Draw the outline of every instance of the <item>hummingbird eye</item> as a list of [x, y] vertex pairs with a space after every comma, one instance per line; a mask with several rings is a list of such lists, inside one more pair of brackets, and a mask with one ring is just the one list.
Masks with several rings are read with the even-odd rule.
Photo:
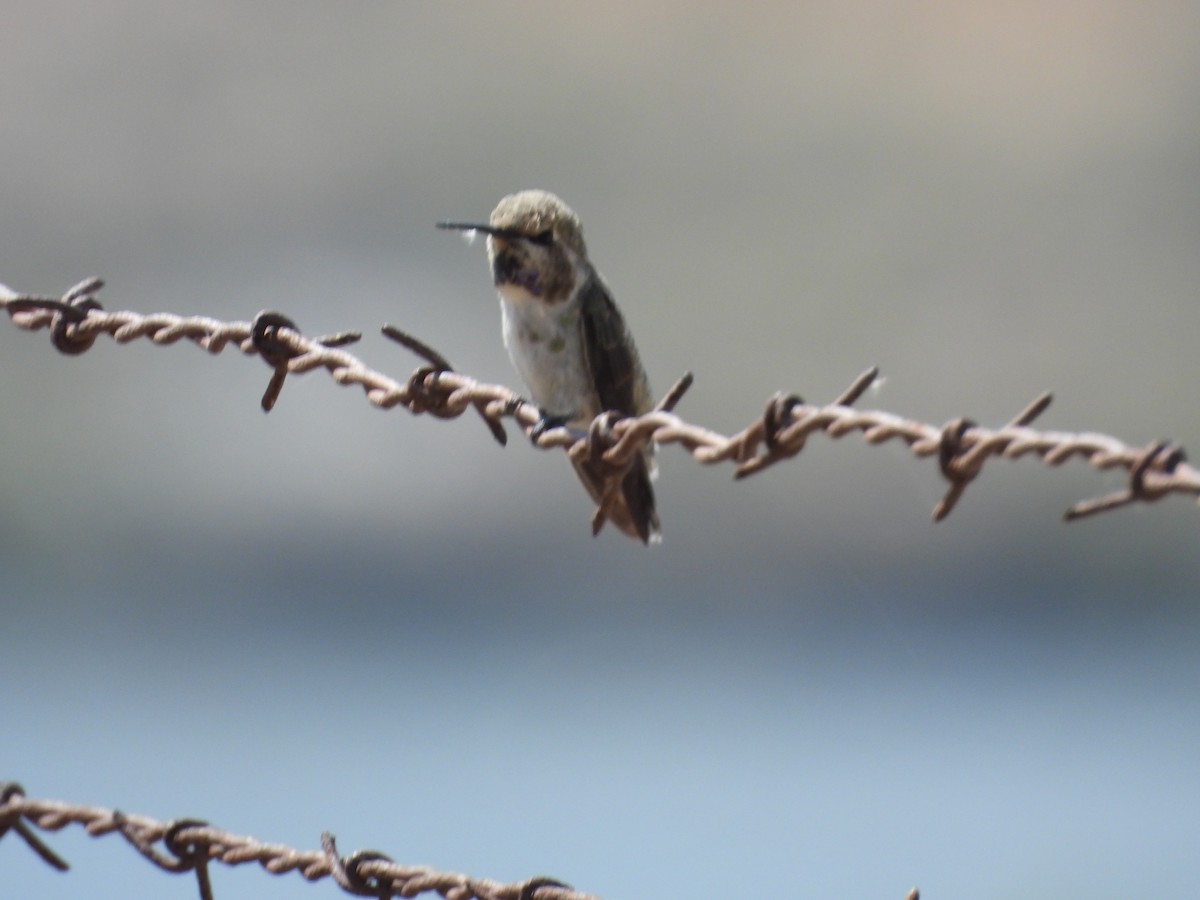
[[553, 232], [549, 228], [540, 232], [527, 236], [527, 240], [540, 246], [549, 246], [553, 241]]

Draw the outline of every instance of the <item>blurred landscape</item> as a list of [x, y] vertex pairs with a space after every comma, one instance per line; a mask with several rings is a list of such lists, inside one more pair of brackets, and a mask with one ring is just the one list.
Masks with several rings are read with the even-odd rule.
[[[746, 894], [900, 899], [914, 883], [933, 898], [1188, 896], [1200, 877], [1198, 509], [1180, 497], [1066, 526], [1061, 512], [1123, 483], [1076, 460], [1052, 470], [1029, 460], [991, 463], [944, 524], [929, 523], [945, 487], [935, 464], [896, 447], [814, 437], [798, 458], [741, 483], [669, 446], [659, 454], [663, 546], [647, 550], [611, 531], [590, 537], [591, 505], [559, 453], [538, 453], [515, 433], [502, 451], [472, 415], [449, 422], [378, 410], [321, 374], [290, 379], [269, 417], [258, 406], [270, 372], [254, 357], [105, 340], [75, 359], [0, 321], [0, 539], [1, 778], [21, 781], [29, 794], [169, 818], [185, 816], [308, 850], [330, 829], [344, 852], [373, 846], [401, 861], [510, 882], [547, 873], [606, 899]], [[484, 219], [502, 194], [533, 186], [555, 191], [582, 216], [591, 255], [625, 311], [657, 391], [693, 370], [681, 416], [727, 434], [747, 426], [778, 389], [828, 401], [871, 364], [886, 380], [858, 404], [936, 423], [964, 415], [998, 427], [1045, 389], [1056, 397], [1038, 427], [1200, 447], [1194, 392], [1200, 324], [1200, 7], [1190, 3], [922, 4], [564, 4], [38, 3], [7, 2], [0, 72], [0, 284], [55, 295], [90, 274], [105, 278], [105, 307], [241, 320], [278, 308], [309, 334], [363, 330], [356, 355], [401, 379], [420, 362], [377, 333], [389, 321], [429, 342], [468, 375], [521, 388], [506, 358], [483, 248], [434, 229], [435, 221]], [[195, 895], [110, 837], [94, 840], [75, 828], [47, 838], [74, 866], [55, 874], [13, 838], [0, 842], [0, 897], [54, 898], [119, 889], [129, 898]], [[245, 867], [212, 871], [217, 898], [300, 897], [333, 889]]]

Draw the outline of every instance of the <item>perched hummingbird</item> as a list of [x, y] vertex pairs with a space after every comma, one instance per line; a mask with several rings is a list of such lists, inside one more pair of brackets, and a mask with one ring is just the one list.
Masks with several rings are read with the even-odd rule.
[[[633, 416], [649, 411], [652, 405], [648, 382], [631, 336], [606, 284], [588, 259], [579, 218], [559, 197], [542, 190], [525, 190], [502, 198], [485, 224], [439, 223], [439, 228], [487, 234], [488, 257], [501, 302], [503, 338], [513, 364], [527, 386], [547, 425], [563, 424], [582, 429], [604, 410]], [[654, 468], [652, 444], [638, 457], [620, 485], [620, 496], [609, 516], [623, 533], [647, 543], [662, 540], [651, 482]], [[572, 463], [593, 500], [600, 503], [603, 486], [601, 474], [584, 462]]]

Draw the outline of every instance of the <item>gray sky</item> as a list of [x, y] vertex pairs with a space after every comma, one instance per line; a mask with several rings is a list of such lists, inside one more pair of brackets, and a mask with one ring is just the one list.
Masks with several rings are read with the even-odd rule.
[[[814, 439], [799, 459], [743, 483], [665, 447], [658, 490], [666, 543], [648, 552], [612, 533], [590, 538], [590, 505], [559, 454], [536, 453], [514, 435], [503, 451], [471, 417], [448, 423], [379, 411], [319, 374], [291, 380], [270, 417], [257, 407], [268, 373], [257, 359], [103, 340], [79, 359], [0, 322], [4, 451], [0, 469], [0, 674], [20, 688], [3, 705], [20, 727], [0, 769], [35, 793], [167, 817], [198, 814], [230, 829], [311, 848], [324, 827], [408, 861], [514, 881], [544, 871], [605, 897], [730, 894], [751, 880], [764, 891], [897, 899], [915, 882], [931, 897], [1177, 895], [1194, 884], [1200, 784], [1188, 749], [1197, 742], [1197, 508], [1181, 498], [1066, 528], [1062, 510], [1121, 483], [1076, 461], [1049, 471], [1030, 461], [992, 463], [946, 524], [928, 523], [943, 486], [935, 466], [894, 448]], [[964, 415], [999, 426], [1046, 388], [1056, 395], [1043, 427], [1200, 446], [1194, 410], [1200, 308], [1200, 11], [1189, 3], [678, 4], [128, 3], [7, 3], [0, 69], [0, 282], [18, 290], [56, 294], [89, 274], [106, 278], [105, 306], [239, 319], [279, 308], [310, 333], [362, 329], [356, 354], [401, 378], [417, 361], [377, 335], [384, 321], [418, 334], [472, 376], [513, 385], [483, 251], [432, 227], [438, 219], [483, 219], [501, 195], [528, 186], [554, 190], [582, 215], [591, 254], [621, 302], [658, 391], [689, 369], [697, 382], [678, 412], [726, 434], [749, 424], [777, 389], [828, 400], [871, 364], [887, 378], [863, 403], [936, 423]], [[25, 896], [76, 896], [82, 885], [124, 885], [128, 896], [162, 896], [163, 879], [113, 845], [59, 835], [78, 871], [57, 877], [0, 844], [0, 879]], [[217, 873], [217, 897], [298, 896], [319, 889], [253, 872]]]

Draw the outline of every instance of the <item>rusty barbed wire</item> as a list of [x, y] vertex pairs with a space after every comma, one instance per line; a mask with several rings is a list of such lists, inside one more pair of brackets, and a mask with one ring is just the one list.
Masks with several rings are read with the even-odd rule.
[[[361, 338], [356, 331], [319, 338], [306, 337], [290, 319], [274, 311], [260, 312], [252, 322], [226, 322], [206, 317], [105, 311], [95, 297], [104, 282], [92, 277], [57, 297], [18, 294], [0, 284], [0, 304], [15, 325], [28, 331], [49, 328], [53, 345], [64, 354], [77, 355], [88, 350], [102, 333], [122, 344], [143, 337], [165, 346], [186, 339], [216, 355], [232, 342], [245, 354], [261, 356], [273, 372], [261, 402], [266, 411], [274, 406], [287, 376], [324, 368], [338, 384], [361, 386], [369, 402], [383, 410], [402, 405], [412, 413], [453, 419], [474, 408], [499, 444], [508, 440], [502, 419], [511, 418], [540, 449], [563, 448], [573, 458], [605, 472], [610, 489], [618, 484], [640, 450], [650, 442], [679, 445], [703, 465], [731, 462], [740, 480], [799, 454], [812, 433], [821, 432], [835, 440], [858, 431], [869, 445], [899, 440], [918, 458], [935, 457], [950, 487], [933, 512], [935, 522], [946, 518], [991, 456], [1014, 460], [1031, 456], [1052, 467], [1078, 456], [1098, 470], [1125, 468], [1130, 474], [1126, 489], [1073, 505], [1063, 516], [1068, 522], [1136, 503], [1152, 503], [1174, 494], [1200, 497], [1200, 471], [1188, 464], [1182, 447], [1166, 440], [1138, 448], [1101, 433], [1042, 432], [1029, 426], [1051, 403], [1051, 394], [1042, 394], [1004, 426], [993, 430], [961, 417], [939, 426], [908, 419], [886, 412], [857, 410], [852, 407], [880, 374], [872, 367], [829, 404], [810, 404], [796, 395], [780, 393], [770, 398], [762, 415], [737, 434], [727, 436], [681, 419], [672, 412], [693, 382], [690, 373], [681, 378], [650, 413], [627, 417], [602, 412], [583, 433], [560, 426], [541, 429], [542, 416], [535, 406], [507, 387], [482, 383], [455, 371], [441, 354], [392, 325], [384, 325], [383, 333], [427, 361], [402, 382], [373, 369], [341, 348]], [[605, 523], [607, 502], [602, 501], [592, 521], [596, 533]]]
[[[232, 866], [256, 862], [270, 874], [281, 875], [294, 871], [310, 882], [330, 877], [349, 895], [380, 898], [411, 897], [432, 891], [449, 900], [599, 900], [551, 877], [536, 876], [519, 883], [505, 883], [437, 871], [427, 867], [398, 864], [379, 851], [364, 850], [340, 857], [333, 834], [321, 834], [321, 850], [300, 851], [282, 844], [264, 843], [252, 837], [232, 834], [199, 819], [183, 818], [165, 822], [116, 810], [27, 797], [20, 783], [0, 781], [0, 840], [12, 830], [47, 864], [61, 872], [70, 868], [32, 829], [56, 832], [72, 824], [81, 825], [91, 838], [119, 833], [139, 854], [162, 870], [175, 874], [196, 873], [201, 900], [215, 900], [207, 866], [210, 861]], [[908, 892], [904, 900], [920, 900], [917, 887]]]
[[32, 829], [58, 831], [72, 824], [82, 826], [91, 838], [118, 833], [148, 861], [172, 874], [196, 873], [201, 900], [214, 900], [207, 868], [209, 861], [234, 866], [255, 862], [271, 874], [280, 875], [295, 871], [309, 882], [331, 877], [347, 894], [380, 898], [409, 897], [432, 891], [449, 900], [596, 900], [595, 896], [583, 893], [556, 879], [540, 876], [512, 884], [437, 871], [429, 867], [398, 864], [378, 851], [361, 851], [340, 857], [332, 834], [322, 833], [320, 850], [300, 851], [285, 845], [262, 842], [252, 837], [229, 833], [200, 819], [182, 818], [166, 822], [110, 809], [26, 797], [23, 787], [14, 782], [0, 782], [0, 839], [12, 830], [46, 863], [61, 872], [70, 868]]

